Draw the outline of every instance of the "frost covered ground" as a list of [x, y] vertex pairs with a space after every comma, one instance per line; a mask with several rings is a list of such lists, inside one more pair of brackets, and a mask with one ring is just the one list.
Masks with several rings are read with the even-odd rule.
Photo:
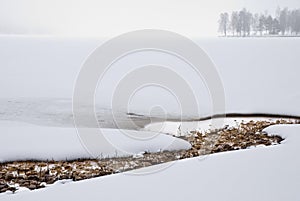
[[[210, 155], [209, 157], [183, 160], [163, 168], [155, 167], [73, 183], [68, 181], [65, 185], [61, 182], [42, 190], [18, 192], [16, 195], [0, 194], [0, 200], [58, 200], [62, 199], [84, 200], [88, 199], [121, 200], [205, 200], [300, 200], [299, 188], [300, 182], [299, 174], [300, 162], [297, 155], [300, 151], [300, 126], [282, 125], [269, 127], [266, 132], [277, 133], [286, 139], [283, 144], [273, 147], [260, 147], [255, 149]], [[62, 159], [88, 156], [76, 135], [73, 123], [71, 101], [74, 84], [82, 63], [89, 53], [100, 44], [102, 40], [71, 39], [40, 37], [35, 38], [25, 37], [2, 37], [0, 49], [0, 134], [1, 138], [0, 157], [1, 161], [21, 159]], [[224, 85], [227, 113], [268, 113], [300, 116], [300, 109], [297, 105], [300, 101], [299, 84], [299, 62], [300, 40], [296, 38], [252, 38], [250, 39], [210, 39], [198, 41], [199, 45], [205, 50], [215, 63]], [[212, 115], [211, 104], [206, 87], [202, 80], [192, 74], [186, 64], [162, 54], [145, 52], [127, 57], [113, 66], [98, 90], [96, 101], [99, 107], [99, 120], [113, 141], [131, 154], [135, 154], [146, 150], [157, 151], [162, 149], [171, 142], [177, 142], [174, 149], [189, 148], [186, 142], [165, 134], [159, 134], [156, 139], [145, 142], [136, 142], [123, 137], [111, 121], [109, 106], [112, 95], [113, 87], [123, 74], [144, 63], [155, 62], [172, 66], [194, 89], [199, 99], [200, 111], [183, 114], [185, 119], [204, 117]], [[180, 111], [177, 103], [169, 93], [158, 88], [150, 87], [140, 92], [131, 101], [129, 111], [148, 116], [150, 106], [159, 105], [165, 109], [165, 114], [158, 112], [150, 115], [161, 118], [167, 113], [167, 118], [176, 119]], [[176, 122], [166, 122], [162, 131], [160, 123], [155, 122], [143, 128], [151, 119], [141, 116], [137, 119], [143, 131], [129, 131], [135, 134], [151, 135], [160, 131], [177, 135], [179, 127], [184, 131], [195, 129], [206, 129], [208, 124], [199, 124], [189, 123], [182, 127]], [[118, 113], [122, 128], [127, 129], [128, 112], [120, 109]], [[155, 94], [150, 99], [148, 94]]]

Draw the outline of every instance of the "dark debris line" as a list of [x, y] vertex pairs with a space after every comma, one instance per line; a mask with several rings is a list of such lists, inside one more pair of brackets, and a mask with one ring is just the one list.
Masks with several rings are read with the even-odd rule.
[[77, 181], [117, 173], [172, 161], [220, 152], [244, 149], [254, 146], [263, 145], [267, 146], [279, 144], [283, 139], [279, 136], [269, 136], [262, 131], [266, 127], [277, 124], [292, 124], [297, 122], [283, 120], [279, 120], [275, 122], [261, 121], [252, 121], [245, 123], [241, 123], [236, 127], [226, 127], [222, 129], [204, 132], [193, 131], [187, 136], [183, 138], [192, 144], [192, 148], [188, 150], [172, 152], [150, 153], [146, 153], [141, 156], [117, 158], [105, 159], [98, 160], [92, 159], [88, 159], [72, 161], [19, 161], [4, 163], [0, 164], [0, 193], [8, 191], [14, 192], [21, 187], [26, 187], [31, 190], [42, 188], [59, 180], [64, 180], [68, 179]]

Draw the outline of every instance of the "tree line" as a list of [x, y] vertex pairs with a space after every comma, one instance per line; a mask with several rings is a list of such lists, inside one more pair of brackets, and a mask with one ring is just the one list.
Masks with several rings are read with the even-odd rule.
[[219, 23], [219, 31], [222, 35], [227, 36], [236, 36], [240, 37], [253, 36], [280, 36], [300, 36], [300, 9], [291, 10], [287, 8], [281, 9], [277, 8], [275, 16], [270, 15], [266, 10], [264, 14], [252, 13], [245, 8], [240, 11], [235, 11], [230, 14], [226, 12], [220, 14]]

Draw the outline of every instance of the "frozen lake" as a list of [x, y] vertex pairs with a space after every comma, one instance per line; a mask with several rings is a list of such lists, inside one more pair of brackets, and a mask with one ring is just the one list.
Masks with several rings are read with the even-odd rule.
[[[0, 44], [0, 120], [9, 120], [22, 121], [39, 125], [65, 127], [73, 126], [72, 111], [72, 98], [74, 85], [82, 64], [91, 52], [105, 40], [98, 39], [74, 39], [43, 37], [28, 37], [0, 36]], [[299, 66], [300, 38], [258, 38], [236, 39], [210, 38], [195, 41], [204, 49], [215, 64], [224, 86], [226, 106], [225, 113], [264, 113], [294, 115], [300, 115], [300, 107], [291, 107], [300, 103], [299, 83]], [[195, 94], [199, 107], [198, 111], [192, 108], [181, 116], [185, 119], [198, 118], [213, 115], [212, 104], [207, 86], [203, 79], [193, 74], [189, 66], [184, 62], [164, 53], [145, 51], [130, 55], [113, 64], [98, 86], [95, 96], [96, 108], [98, 120], [101, 126], [109, 128], [116, 127], [111, 114], [111, 104], [116, 86], [123, 76], [136, 69], [143, 64], [156, 63], [169, 66], [185, 80]], [[129, 122], [133, 119], [138, 126], [143, 126], [151, 121], [148, 116], [155, 117], [152, 121], [167, 119], [180, 119], [181, 109], [175, 95], [164, 89], [153, 85], [139, 89], [130, 100], [127, 108], [117, 108], [115, 115], [121, 128], [133, 128]], [[148, 117], [130, 115], [126, 113], [134, 113], [144, 115]]]

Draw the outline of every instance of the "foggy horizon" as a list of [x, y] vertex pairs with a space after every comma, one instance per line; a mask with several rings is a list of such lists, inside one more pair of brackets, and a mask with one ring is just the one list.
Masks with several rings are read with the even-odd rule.
[[264, 13], [267, 10], [269, 14], [274, 15], [277, 7], [287, 7], [291, 9], [300, 8], [300, 2], [296, 0], [269, 0], [261, 2], [248, 0], [241, 1], [237, 0], [224, 1], [214, 0], [209, 2], [192, 0], [187, 2], [174, 1], [166, 0], [162, 1], [140, 2], [136, 0], [132, 0], [125, 2], [114, 1], [106, 2], [100, 2], [92, 0], [86, 1], [70, 1], [66, 0], [60, 1], [45, 1], [41, 2], [33, 0], [22, 1], [18, 0], [7, 1], [5, 0], [0, 0], [0, 34], [27, 35], [73, 36], [76, 37], [107, 37], [120, 34], [126, 32], [141, 29], [161, 29], [176, 32], [191, 37], [203, 37], [218, 36], [218, 21], [220, 13], [225, 12], [229, 13], [244, 8], [252, 12]]

